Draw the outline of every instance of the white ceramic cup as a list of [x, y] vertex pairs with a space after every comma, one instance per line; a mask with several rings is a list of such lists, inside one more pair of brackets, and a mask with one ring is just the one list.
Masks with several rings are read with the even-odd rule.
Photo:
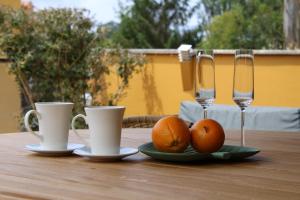
[[[26, 113], [24, 120], [25, 126], [28, 131], [40, 139], [41, 148], [45, 150], [66, 150], [67, 148], [68, 142], [69, 128], [71, 116], [73, 105], [73, 103], [67, 102], [39, 102], [35, 104], [37, 110], [31, 110]], [[35, 114], [37, 116], [39, 125], [39, 133], [34, 132], [31, 128], [29, 122], [29, 118], [31, 114]]]
[[[98, 155], [111, 155], [120, 153], [120, 147], [122, 124], [123, 117], [125, 110], [125, 106], [96, 106], [94, 107], [86, 107], [85, 109], [86, 115], [79, 114], [74, 117], [72, 121], [72, 129], [75, 134], [91, 149], [91, 154]], [[89, 127], [89, 134], [90, 132], [89, 140], [86, 140], [79, 135], [74, 126], [77, 118], [83, 118]]]

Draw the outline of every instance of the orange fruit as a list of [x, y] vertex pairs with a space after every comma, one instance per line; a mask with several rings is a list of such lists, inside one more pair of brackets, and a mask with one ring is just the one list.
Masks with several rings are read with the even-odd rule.
[[201, 153], [209, 153], [217, 151], [223, 146], [225, 139], [225, 134], [223, 128], [217, 121], [210, 119], [203, 119], [205, 120], [200, 120], [195, 123], [191, 128], [191, 143], [194, 149]]
[[160, 151], [165, 152], [183, 152], [188, 146], [190, 142], [190, 132], [188, 127], [183, 120], [175, 116], [169, 116], [159, 120], [154, 126], [152, 130], [152, 141], [155, 148]]

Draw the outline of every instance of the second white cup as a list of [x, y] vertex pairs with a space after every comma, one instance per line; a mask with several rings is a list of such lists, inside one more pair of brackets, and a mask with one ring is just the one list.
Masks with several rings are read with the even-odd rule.
[[[75, 134], [88, 146], [89, 146], [91, 150], [91, 154], [98, 155], [111, 155], [120, 153], [120, 147], [122, 124], [123, 117], [125, 110], [125, 106], [96, 106], [94, 107], [85, 107], [86, 116], [82, 114], [79, 114], [74, 117], [72, 121], [72, 129]], [[90, 132], [89, 140], [86, 140], [79, 135], [75, 128], [75, 122], [77, 118], [83, 118], [89, 127], [89, 134]]]

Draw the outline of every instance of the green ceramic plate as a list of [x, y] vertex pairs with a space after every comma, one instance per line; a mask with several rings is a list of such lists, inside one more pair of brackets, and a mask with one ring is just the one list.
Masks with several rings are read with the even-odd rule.
[[147, 143], [140, 146], [139, 149], [141, 152], [155, 159], [167, 161], [178, 162], [187, 162], [203, 160], [209, 159], [209, 158], [225, 160], [236, 159], [242, 159], [253, 155], [259, 152], [259, 150], [255, 148], [249, 147], [244, 147], [228, 145], [224, 145], [218, 152], [211, 153], [211, 154], [200, 153], [196, 152], [190, 145], [183, 153], [171, 153], [161, 152], [155, 149], [152, 143]]
[[161, 152], [155, 149], [152, 142], [151, 143], [147, 143], [140, 146], [139, 145], [139, 150], [143, 153], [155, 159], [167, 161], [180, 162], [188, 162], [206, 159], [207, 158], [211, 155], [209, 154], [202, 154], [197, 152], [190, 146], [182, 153], [173, 153]]
[[245, 147], [229, 145], [224, 145], [219, 151], [212, 153], [211, 154], [212, 157], [216, 159], [229, 160], [229, 159], [233, 160], [238, 159], [242, 159], [256, 154], [260, 152], [260, 150], [256, 148], [250, 147]]

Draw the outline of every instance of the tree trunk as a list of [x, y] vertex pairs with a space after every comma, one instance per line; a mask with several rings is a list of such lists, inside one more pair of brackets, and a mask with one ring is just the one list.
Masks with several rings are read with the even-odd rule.
[[300, 0], [284, 0], [284, 24], [285, 46], [288, 49], [300, 49]]

